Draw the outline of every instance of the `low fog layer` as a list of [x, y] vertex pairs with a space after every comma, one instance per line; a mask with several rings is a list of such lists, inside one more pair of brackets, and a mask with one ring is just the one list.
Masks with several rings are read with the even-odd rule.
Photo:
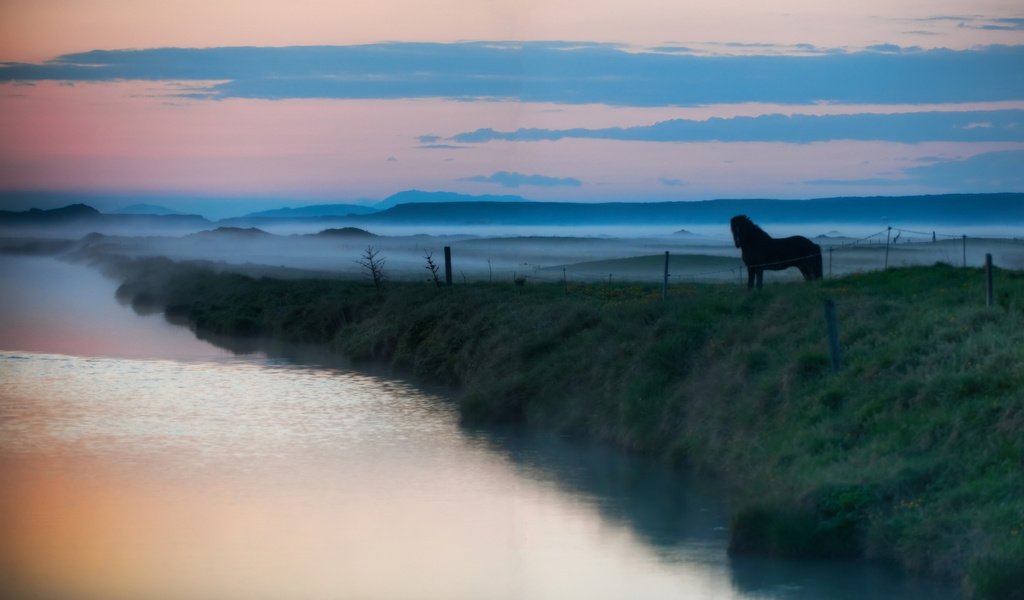
[[[313, 234], [280, 235], [254, 228], [220, 228], [181, 235], [146, 236], [112, 236], [93, 233], [76, 240], [34, 239], [23, 236], [0, 238], [0, 252], [20, 254], [74, 254], [78, 256], [115, 255], [131, 257], [164, 256], [178, 261], [193, 260], [212, 261], [222, 268], [245, 273], [296, 277], [314, 275], [362, 279], [366, 271], [359, 263], [371, 247], [384, 262], [385, 276], [394, 280], [428, 280], [427, 256], [439, 267], [438, 275], [444, 279], [444, 247], [451, 247], [453, 279], [457, 282], [473, 280], [496, 281], [662, 281], [668, 251], [670, 281], [743, 281], [744, 273], [739, 250], [734, 246], [727, 226], [670, 231], [657, 235], [638, 235], [636, 230], [607, 228], [620, 236], [566, 235], [473, 236], [469, 235], [384, 235], [356, 228], [333, 228]], [[862, 236], [862, 228], [829, 227], [822, 233], [805, 225], [790, 227], [765, 227], [775, 237], [804, 232], [822, 247], [825, 277], [897, 266], [942, 262], [957, 265], [981, 266], [986, 253], [992, 253], [997, 267], [1024, 270], [1024, 239], [964, 237], [921, 230], [883, 229]], [[794, 269], [766, 275], [767, 281], [799, 280], [799, 272]]]
[[87, 252], [133, 256], [164, 256], [177, 260], [203, 260], [221, 262], [238, 267], [261, 265], [314, 271], [340, 276], [361, 277], [364, 269], [358, 263], [371, 246], [384, 261], [387, 276], [394, 279], [427, 279], [430, 275], [426, 267], [429, 254], [443, 276], [445, 246], [451, 248], [454, 279], [499, 279], [519, 276], [542, 277], [542, 271], [573, 265], [663, 253], [667, 250], [675, 254], [701, 254], [738, 260], [738, 252], [726, 237], [706, 238], [693, 235], [667, 235], [655, 237], [477, 237], [465, 235], [418, 235], [384, 236], [356, 229], [326, 230], [317, 234], [277, 235], [257, 229], [220, 228], [215, 230], [180, 236], [113, 236], [91, 235], [83, 238], [82, 245]]

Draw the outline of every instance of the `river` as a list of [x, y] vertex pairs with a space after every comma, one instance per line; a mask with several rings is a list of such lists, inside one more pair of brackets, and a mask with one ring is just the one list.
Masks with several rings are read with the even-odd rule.
[[605, 446], [515, 429], [462, 428], [452, 401], [402, 381], [352, 369], [337, 359], [300, 347], [258, 345], [241, 354], [211, 344], [158, 315], [140, 315], [114, 300], [115, 283], [91, 268], [40, 258], [0, 256], [0, 581], [8, 597], [78, 600], [434, 599], [891, 598], [957, 598], [955, 583], [910, 578], [882, 566], [846, 562], [739, 559], [727, 557], [727, 510], [721, 497], [709, 483]]

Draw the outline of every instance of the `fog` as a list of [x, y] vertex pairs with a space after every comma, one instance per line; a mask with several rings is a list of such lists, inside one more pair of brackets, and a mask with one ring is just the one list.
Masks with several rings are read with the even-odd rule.
[[426, 256], [443, 269], [445, 246], [451, 248], [453, 278], [498, 280], [523, 275], [541, 279], [543, 270], [559, 269], [578, 264], [671, 253], [725, 257], [738, 255], [730, 240], [723, 237], [707, 238], [691, 235], [666, 235], [654, 237], [549, 237], [542, 236], [488, 237], [461, 235], [406, 235], [390, 236], [371, 234], [358, 230], [336, 233], [278, 235], [257, 230], [222, 229], [183, 236], [86, 236], [76, 248], [79, 253], [129, 256], [133, 257], [164, 256], [176, 260], [202, 260], [222, 263], [225, 267], [250, 268], [257, 265], [314, 271], [332, 276], [361, 277], [363, 269], [358, 263], [370, 246], [379, 253], [389, 279], [428, 279]]
[[[111, 233], [83, 233], [73, 224], [69, 227], [25, 228], [0, 232], [0, 252], [19, 254], [55, 254], [89, 259], [101, 256], [149, 257], [162, 256], [178, 261], [197, 260], [214, 262], [218, 268], [248, 273], [295, 277], [311, 275], [360, 279], [366, 274], [358, 262], [371, 246], [384, 262], [385, 276], [392, 280], [428, 280], [427, 255], [440, 267], [439, 276], [444, 277], [444, 247], [451, 248], [454, 281], [662, 281], [668, 251], [670, 281], [742, 281], [744, 276], [739, 250], [733, 244], [728, 225], [615, 227], [499, 226], [469, 226], [431, 227], [399, 226], [331, 229], [332, 222], [302, 221], [269, 226], [265, 229], [213, 227], [184, 232], [174, 229], [155, 236], [149, 226], [134, 231], [118, 228]], [[1024, 270], [1024, 233], [1009, 227], [964, 227], [956, 232], [920, 224], [889, 229], [888, 225], [826, 223], [818, 224], [766, 224], [763, 228], [775, 237], [799, 234], [811, 237], [822, 249], [826, 277], [905, 265], [945, 263], [980, 267], [986, 254], [992, 254], [996, 266]], [[799, 280], [798, 271], [769, 272], [766, 282]]]

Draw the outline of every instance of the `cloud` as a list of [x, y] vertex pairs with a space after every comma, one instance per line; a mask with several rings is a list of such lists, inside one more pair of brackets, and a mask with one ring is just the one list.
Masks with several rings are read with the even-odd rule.
[[462, 150], [472, 148], [472, 146], [461, 145], [443, 144], [423, 144], [415, 147], [419, 149], [438, 150]]
[[659, 181], [662, 185], [672, 187], [681, 187], [687, 185], [687, 182], [683, 180], [674, 178], [660, 177]]
[[742, 45], [743, 50], [762, 52], [758, 55], [700, 55], [676, 51], [639, 51], [609, 44], [553, 42], [394, 43], [349, 46], [189, 48], [165, 48], [138, 50], [100, 50], [64, 55], [46, 63], [0, 63], [0, 81], [102, 81], [125, 80], [206, 81], [208, 88], [191, 93], [190, 98], [332, 98], [367, 99], [439, 97], [461, 99], [497, 98], [536, 102], [646, 106], [752, 102], [809, 103], [823, 100], [847, 103], [927, 103], [1017, 100], [1024, 96], [1024, 79], [1019, 76], [1024, 46], [993, 46], [962, 50], [836, 52], [807, 46]]
[[997, 111], [941, 111], [891, 114], [818, 115], [765, 115], [754, 117], [713, 118], [706, 120], [674, 119], [645, 126], [590, 129], [522, 129], [504, 132], [486, 128], [454, 135], [450, 140], [461, 143], [482, 143], [490, 141], [552, 141], [569, 138], [659, 142], [754, 141], [801, 143], [834, 140], [875, 140], [911, 143], [930, 141], [986, 142], [1001, 141], [1024, 142], [1024, 110], [1001, 110]]
[[806, 180], [803, 184], [859, 187], [874, 186], [900, 186], [904, 185], [927, 186], [949, 192], [968, 192], [975, 193], [1002, 192], [1024, 190], [1024, 150], [1011, 150], [979, 154], [965, 159], [940, 159], [936, 157], [927, 158], [938, 161], [927, 165], [905, 169], [900, 176], [892, 178], [871, 178], [846, 180], [828, 179]]
[[885, 186], [904, 185], [910, 185], [919, 183], [910, 179], [878, 178], [863, 178], [861, 179], [850, 179], [846, 180], [840, 179], [822, 179], [806, 180], [802, 182], [803, 184], [814, 185], [843, 186], [856, 187]]
[[[885, 53], [900, 53], [906, 51], [901, 46], [893, 44], [875, 44], [877, 45], [872, 45], [865, 48], [866, 51]], [[920, 48], [909, 48], [906, 50], [915, 51], [920, 51]]]
[[980, 154], [965, 159], [953, 160], [907, 169], [906, 174], [919, 182], [945, 189], [976, 192], [999, 192], [1024, 190], [1024, 150], [1009, 150]]
[[[987, 31], [1024, 31], [1024, 18], [1020, 17], [990, 18], [982, 15], [975, 14], [971, 15], [952, 15], [936, 16], [909, 20], [913, 22], [926, 24], [939, 23], [945, 24], [954, 23], [957, 28]], [[914, 31], [909, 33], [921, 33], [934, 34], [935, 32]]]
[[476, 176], [458, 179], [461, 181], [494, 184], [509, 188], [517, 188], [521, 186], [560, 187], [579, 187], [583, 183], [578, 179], [570, 177], [562, 178], [539, 175], [528, 175], [514, 172], [500, 171], [488, 176]]
[[998, 18], [994, 19], [981, 21], [969, 21], [962, 23], [962, 26], [983, 30], [992, 31], [1024, 31], [1024, 18]]

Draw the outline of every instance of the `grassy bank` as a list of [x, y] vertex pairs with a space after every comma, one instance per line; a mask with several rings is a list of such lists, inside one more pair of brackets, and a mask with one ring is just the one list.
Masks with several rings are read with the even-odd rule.
[[[473, 284], [441, 289], [425, 283], [391, 283], [378, 295], [370, 284], [322, 279], [259, 279], [151, 260], [120, 266], [127, 281], [118, 293], [140, 305], [160, 306], [209, 332], [233, 335], [269, 335], [288, 340], [326, 344], [356, 360], [384, 361], [400, 372], [455, 389], [465, 419], [521, 421], [595, 437], [719, 475], [732, 488], [732, 551], [803, 557], [863, 557], [891, 561], [915, 571], [960, 577], [975, 598], [1020, 597], [1024, 580], [1024, 274], [996, 271], [997, 306], [985, 308], [982, 272], [940, 265], [862, 274], [814, 284], [776, 284], [752, 294], [737, 285], [678, 285], [663, 302], [658, 288], [638, 285]], [[837, 374], [830, 370], [822, 305], [827, 296], [836, 301], [844, 366]]]

